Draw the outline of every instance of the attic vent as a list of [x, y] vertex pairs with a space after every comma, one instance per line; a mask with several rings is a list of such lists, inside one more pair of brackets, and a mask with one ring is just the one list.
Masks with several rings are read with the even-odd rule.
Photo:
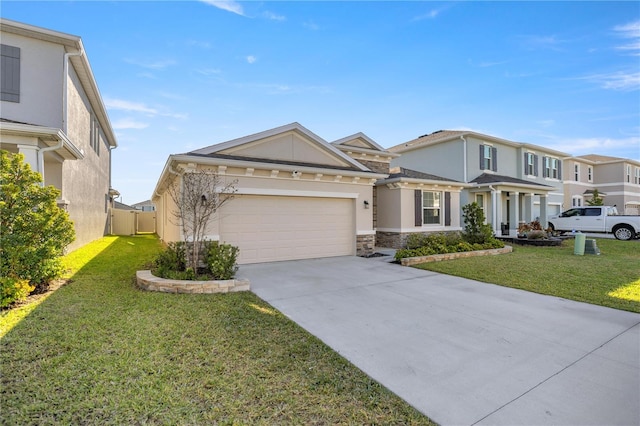
[[444, 132], [444, 130], [439, 130], [434, 132], [431, 134], [435, 134], [439, 133]]
[[419, 136], [419, 138], [423, 138], [424, 137], [429, 136], [429, 134], [425, 134], [421, 136]]

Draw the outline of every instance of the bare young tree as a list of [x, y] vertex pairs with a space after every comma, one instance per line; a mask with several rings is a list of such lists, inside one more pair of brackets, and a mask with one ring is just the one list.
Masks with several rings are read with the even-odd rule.
[[200, 251], [205, 238], [207, 226], [218, 210], [235, 196], [236, 190], [235, 185], [237, 181], [227, 183], [214, 171], [192, 168], [182, 170], [180, 174], [172, 175], [167, 188], [167, 191], [176, 207], [171, 213], [175, 221], [170, 221], [175, 225], [180, 226], [190, 254], [187, 260], [187, 266], [196, 271], [200, 261]]

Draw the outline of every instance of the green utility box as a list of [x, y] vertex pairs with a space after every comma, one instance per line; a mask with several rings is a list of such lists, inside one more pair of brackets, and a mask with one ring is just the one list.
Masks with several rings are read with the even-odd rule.
[[584, 255], [585, 249], [585, 241], [586, 237], [585, 235], [579, 232], [575, 234], [574, 249], [574, 255]]
[[600, 255], [600, 251], [598, 247], [597, 248], [596, 240], [594, 239], [586, 239], [585, 242], [585, 248], [584, 253], [587, 254]]

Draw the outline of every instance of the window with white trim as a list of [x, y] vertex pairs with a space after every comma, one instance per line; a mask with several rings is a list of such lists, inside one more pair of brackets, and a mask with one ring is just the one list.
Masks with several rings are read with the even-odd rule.
[[559, 158], [549, 157], [544, 156], [544, 177], [548, 178], [557, 179], [561, 179], [561, 164]]
[[640, 168], [636, 167], [635, 170], [634, 183], [636, 184], [640, 184]]
[[538, 158], [534, 153], [526, 152], [524, 162], [525, 160], [525, 174], [529, 176], [538, 176], [538, 169], [537, 165], [538, 161], [537, 162]]
[[578, 163], [575, 163], [574, 166], [574, 179], [577, 183], [579, 181], [580, 173], [580, 168]]
[[572, 207], [582, 207], [583, 203], [583, 196], [579, 196], [573, 196], [572, 199]]
[[593, 168], [592, 166], [588, 166], [587, 172], [588, 176], [588, 182], [593, 182]]
[[442, 223], [442, 217], [441, 192], [423, 191], [422, 196], [423, 206], [423, 225], [437, 225]]
[[480, 170], [490, 170], [496, 172], [497, 170], [497, 148], [490, 145], [482, 144], [484, 145], [480, 145]]
[[627, 183], [630, 183], [631, 181], [631, 166], [629, 165], [627, 165], [626, 172], [626, 179]]

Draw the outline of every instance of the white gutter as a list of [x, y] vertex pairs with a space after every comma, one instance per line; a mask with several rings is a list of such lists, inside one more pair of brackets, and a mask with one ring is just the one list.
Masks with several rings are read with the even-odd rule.
[[56, 145], [39, 149], [37, 153], [38, 159], [38, 169], [41, 174], [42, 178], [41, 187], [45, 185], [44, 161], [44, 153], [47, 152], [57, 150], [64, 146], [64, 141], [61, 137]]

